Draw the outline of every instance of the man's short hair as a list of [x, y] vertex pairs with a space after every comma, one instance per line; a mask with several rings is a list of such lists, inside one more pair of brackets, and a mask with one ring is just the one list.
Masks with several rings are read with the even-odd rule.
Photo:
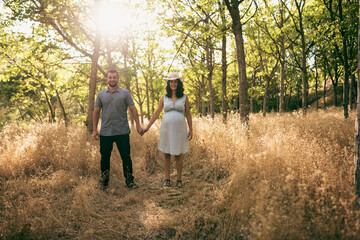
[[119, 73], [114, 69], [112, 69], [108, 71], [106, 75], [107, 77], [109, 73], [116, 73], [118, 78], [119, 78]]

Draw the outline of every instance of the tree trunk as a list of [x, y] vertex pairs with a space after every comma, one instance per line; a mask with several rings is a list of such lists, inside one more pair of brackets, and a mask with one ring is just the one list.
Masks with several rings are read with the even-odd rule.
[[356, 86], [355, 85], [355, 74], [351, 74], [351, 78], [349, 79], [351, 79], [349, 92], [349, 101], [350, 111], [354, 110], [354, 98]]
[[227, 33], [223, 32], [222, 41], [222, 83], [222, 109], [223, 123], [226, 123], [227, 119], [227, 80], [226, 82], [227, 76], [227, 65], [226, 46], [226, 34]]
[[253, 98], [254, 92], [255, 81], [256, 75], [256, 70], [254, 70], [253, 73], [251, 85], [251, 89], [250, 102], [250, 113], [254, 113], [254, 96]]
[[301, 38], [302, 45], [301, 43], [302, 49], [302, 105], [303, 115], [307, 114], [306, 113], [307, 108], [308, 92], [307, 87], [308, 89], [307, 76], [306, 57], [306, 46], [305, 39], [305, 35], [302, 31]]
[[152, 116], [155, 111], [155, 93], [153, 85], [153, 80], [151, 77], [150, 82], [150, 87], [151, 103], [151, 114]]
[[107, 58], [109, 69], [115, 69], [115, 65], [113, 63], [112, 58], [111, 54], [112, 56], [112, 53], [110, 45], [108, 38], [105, 38], [105, 43], [107, 55]]
[[348, 111], [349, 99], [349, 66], [348, 62], [347, 45], [347, 41], [344, 26], [345, 24], [343, 19], [342, 8], [342, 0], [338, 0], [339, 11], [340, 25], [340, 30], [342, 38], [343, 46], [343, 56], [344, 78], [343, 97], [343, 101], [344, 117], [345, 119], [349, 117]]
[[218, 2], [219, 5], [220, 13], [222, 21], [223, 27], [221, 30], [222, 32], [222, 44], [221, 49], [222, 47], [222, 53], [221, 57], [222, 64], [221, 68], [222, 72], [222, 111], [223, 123], [227, 123], [227, 111], [228, 113], [227, 104], [227, 57], [227, 53], [226, 49], [227, 43], [226, 33], [227, 31], [226, 24], [225, 7], [222, 0]]
[[46, 100], [47, 103], [50, 111], [50, 122], [55, 122], [55, 110], [54, 110], [49, 97], [45, 89], [44, 85], [40, 83], [41, 85], [41, 87], [44, 93]]
[[283, 113], [284, 111], [284, 90], [285, 76], [286, 62], [285, 43], [285, 35], [283, 31], [284, 19], [284, 5], [283, 7], [284, 2], [282, 0], [281, 2], [280, 9], [281, 19], [280, 24], [281, 30], [280, 43], [281, 47], [280, 52], [280, 90], [279, 109], [279, 113]]
[[59, 94], [57, 89], [55, 90], [56, 92], [57, 98], [63, 114], [65, 126], [69, 125], [68, 124], [68, 121], [66, 112], [64, 106], [62, 102]]
[[[206, 116], [205, 100], [206, 96], [206, 90], [205, 86], [206, 88], [205, 78], [204, 74], [201, 74], [201, 99], [202, 111], [201, 109], [202, 116]], [[206, 55], [202, 54], [201, 59], [201, 64], [205, 64], [205, 56]]]
[[324, 91], [323, 98], [324, 104], [324, 108], [326, 108], [326, 90], [327, 78], [325, 70], [323, 73], [324, 77]]
[[212, 119], [214, 119], [214, 99], [213, 94], [214, 96], [212, 83], [213, 71], [213, 53], [211, 39], [209, 36], [206, 40], [206, 58], [208, 74], [207, 76], [209, 93], [209, 111]]
[[316, 105], [316, 109], [317, 111], [319, 107], [318, 100], [318, 73], [317, 64], [317, 60], [315, 56], [315, 93]]
[[[124, 58], [124, 75], [125, 83], [125, 87], [131, 94], [131, 83], [130, 85], [131, 77], [130, 72], [127, 66], [127, 60], [128, 52], [129, 51], [125, 50], [124, 51], [125, 54], [123, 54]], [[131, 127], [135, 126], [134, 125], [134, 119], [132, 115], [133, 114], [129, 114]], [[128, 45], [125, 46], [128, 47]]]
[[[355, 175], [355, 187], [356, 193], [360, 198], [360, 98], [358, 97], [357, 100], [357, 111], [355, 123], [355, 152], [354, 156], [355, 172], [354, 177]], [[358, 42], [358, 69], [360, 69], [360, 19], [359, 17], [359, 21]], [[357, 92], [357, 96], [358, 96], [360, 96], [360, 80], [359, 82], [360, 76], [360, 71], [358, 71]], [[360, 2], [359, 4], [359, 15], [360, 13]]]
[[[92, 117], [94, 109], [95, 96], [96, 86], [97, 73], [98, 65], [98, 61], [100, 53], [101, 33], [99, 23], [99, 21], [96, 21], [96, 33], [94, 47], [94, 51], [91, 58], [92, 62], [91, 66], [91, 70], [89, 86], [88, 110], [87, 117], [87, 129], [91, 134], [93, 130], [93, 124]], [[101, 2], [101, 0], [95, 0], [95, 4], [99, 6], [100, 6]]]
[[205, 116], [206, 115], [205, 102], [205, 94], [206, 96], [205, 87], [205, 77], [203, 74], [201, 77], [202, 80], [201, 85], [201, 93], [202, 109], [202, 116]]
[[246, 63], [245, 58], [244, 41], [242, 33], [242, 25], [240, 17], [239, 8], [240, 1], [236, 0], [232, 0], [230, 5], [229, 0], [225, 0], [226, 5], [230, 13], [232, 20], [232, 25], [233, 33], [235, 37], [236, 49], [237, 57], [239, 72], [239, 106], [241, 122], [247, 124], [248, 126], [249, 116], [248, 89], [246, 74]]
[[265, 89], [263, 99], [264, 97], [263, 102], [263, 115], [265, 118], [267, 111], [267, 105], [268, 105], [267, 101], [268, 97], [268, 93], [269, 85], [270, 77], [266, 75], [265, 78], [264, 76], [266, 82], [265, 85]]
[[139, 85], [138, 76], [137, 78], [137, 74], [135, 71], [135, 85], [137, 93], [136, 95], [138, 96], [138, 100], [140, 115], [142, 125], [144, 123], [143, 108], [143, 101], [141, 99], [141, 95]]
[[147, 112], [147, 118], [149, 121], [151, 117], [150, 108], [150, 104], [149, 89], [149, 82], [148, 77], [144, 76], [145, 77], [145, 81], [146, 95]]

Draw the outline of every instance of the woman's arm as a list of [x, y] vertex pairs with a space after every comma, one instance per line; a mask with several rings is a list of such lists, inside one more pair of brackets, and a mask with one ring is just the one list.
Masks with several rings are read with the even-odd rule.
[[147, 126], [144, 130], [144, 132], [148, 131], [149, 129], [152, 125], [158, 118], [163, 108], [164, 98], [164, 97], [163, 95], [160, 99], [160, 100], [158, 104], [158, 108], [157, 109], [152, 116]]
[[189, 142], [191, 140], [193, 136], [192, 129], [192, 117], [190, 111], [188, 96], [186, 96], [185, 105], [185, 109], [186, 117], [188, 125], [189, 130], [188, 131], [188, 138]]

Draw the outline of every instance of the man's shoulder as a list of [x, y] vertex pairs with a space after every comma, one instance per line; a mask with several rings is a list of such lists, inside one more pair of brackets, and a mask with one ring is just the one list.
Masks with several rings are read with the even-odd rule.
[[124, 88], [119, 87], [118, 90], [123, 93], [128, 94], [130, 94], [130, 91]]
[[98, 91], [98, 95], [102, 95], [108, 91], [108, 88], [104, 89], [99, 92]]

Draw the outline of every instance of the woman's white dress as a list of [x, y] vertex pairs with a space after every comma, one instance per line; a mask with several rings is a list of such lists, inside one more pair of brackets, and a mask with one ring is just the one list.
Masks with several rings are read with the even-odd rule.
[[161, 152], [172, 155], [178, 155], [187, 153], [189, 151], [189, 147], [187, 135], [187, 128], [184, 114], [185, 110], [185, 102], [186, 96], [184, 93], [183, 97], [179, 98], [175, 103], [169, 98], [164, 94], [164, 107], [163, 105], [164, 113], [160, 128], [159, 144], [158, 148]]

